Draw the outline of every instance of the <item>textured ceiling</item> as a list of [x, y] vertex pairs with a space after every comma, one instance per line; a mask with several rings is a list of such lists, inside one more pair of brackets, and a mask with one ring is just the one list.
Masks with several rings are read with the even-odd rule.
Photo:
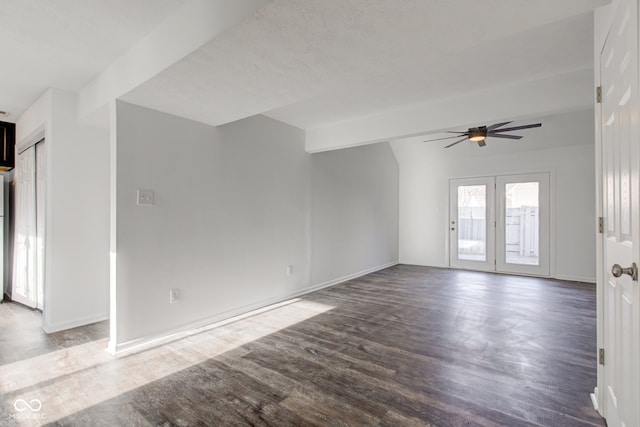
[[215, 125], [261, 113], [306, 129], [316, 128], [339, 121], [476, 90], [592, 66], [592, 9], [609, 1], [603, 0], [402, 0], [275, 0], [242, 24], [213, 40], [126, 95], [126, 101]]
[[78, 90], [105, 68], [132, 45], [151, 31], [167, 16], [175, 11], [186, 0], [0, 0], [0, 50], [2, 57], [0, 69], [0, 109], [11, 113], [7, 120], [13, 121], [49, 87], [71, 90]]
[[438, 61], [428, 66], [409, 65], [399, 70], [368, 80], [355, 82], [346, 87], [269, 111], [266, 115], [302, 128], [309, 129], [342, 121], [346, 117], [361, 117], [380, 112], [465, 94], [483, 89], [500, 86], [520, 81], [530, 80], [593, 66], [593, 17], [591, 12], [566, 20], [546, 25], [501, 39], [484, 42], [462, 52], [455, 52], [441, 55]]
[[[305, 129], [313, 129], [344, 121], [520, 81], [525, 81], [592, 66], [592, 9], [609, 2], [605, 0], [273, 0], [254, 15], [209, 42], [122, 97], [126, 101], [214, 125], [226, 123], [256, 114], [263, 114]], [[0, 0], [0, 109], [12, 112], [6, 120], [13, 121], [49, 87], [78, 91], [188, 0]]]

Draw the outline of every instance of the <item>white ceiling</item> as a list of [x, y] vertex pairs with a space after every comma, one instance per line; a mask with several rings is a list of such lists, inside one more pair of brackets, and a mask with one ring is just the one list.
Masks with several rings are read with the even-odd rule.
[[242, 24], [210, 42], [124, 96], [126, 101], [211, 124], [217, 125], [261, 113], [305, 129], [313, 129], [357, 116], [365, 116], [406, 105], [445, 97], [472, 90], [540, 77], [564, 71], [592, 66], [593, 35], [591, 10], [605, 0], [458, 0], [441, 1], [409, 0], [275, 0]]
[[[260, 113], [305, 129], [321, 128], [333, 123], [470, 92], [593, 66], [592, 10], [609, 0], [273, 0], [250, 18], [212, 40], [125, 95], [123, 100], [214, 125], [222, 124]], [[0, 110], [10, 109], [12, 121], [49, 86], [77, 91], [187, 0], [0, 0], [0, 50], [3, 54], [0, 70]]]
[[8, 111], [11, 115], [0, 120], [14, 121], [49, 87], [75, 91], [79, 90], [132, 45], [152, 30], [167, 16], [175, 11], [185, 0], [0, 0], [0, 110]]
[[483, 42], [464, 50], [439, 55], [436, 61], [428, 63], [424, 59], [385, 74], [353, 82], [349, 86], [268, 111], [267, 116], [307, 129], [311, 129], [340, 121], [347, 117], [360, 117], [383, 111], [446, 98], [521, 81], [532, 80], [563, 72], [593, 66], [593, 18], [591, 12], [580, 15], [515, 34], [509, 37]]

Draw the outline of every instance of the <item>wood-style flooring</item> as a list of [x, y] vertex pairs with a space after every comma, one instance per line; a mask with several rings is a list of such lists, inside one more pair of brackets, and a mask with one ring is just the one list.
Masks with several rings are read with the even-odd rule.
[[[71, 426], [309, 426], [605, 426], [588, 398], [596, 383], [596, 353], [595, 286], [590, 284], [403, 265], [398, 265], [300, 298], [254, 316], [195, 334], [145, 351], [114, 358], [103, 352], [106, 339], [69, 346], [36, 346], [32, 353], [19, 348], [21, 341], [13, 342], [19, 324], [6, 320], [4, 304], [0, 306], [0, 426], [47, 424]], [[41, 401], [40, 419], [17, 412], [14, 406], [17, 399]], [[105, 326], [94, 326], [88, 337]], [[70, 333], [82, 336], [82, 327]]]

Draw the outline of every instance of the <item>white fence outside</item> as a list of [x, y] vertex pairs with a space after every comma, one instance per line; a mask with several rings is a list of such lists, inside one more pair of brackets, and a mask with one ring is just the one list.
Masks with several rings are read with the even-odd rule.
[[[506, 261], [511, 263], [530, 264], [537, 264], [539, 259], [539, 207], [523, 206], [522, 207], [506, 209], [505, 228]], [[484, 207], [465, 207], [458, 210], [458, 238], [459, 244], [458, 253], [471, 255], [484, 253], [486, 238], [486, 211]]]

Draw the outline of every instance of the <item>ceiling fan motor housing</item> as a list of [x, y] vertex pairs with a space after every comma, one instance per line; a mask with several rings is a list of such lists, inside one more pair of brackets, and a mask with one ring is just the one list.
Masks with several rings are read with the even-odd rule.
[[475, 142], [484, 141], [487, 135], [487, 129], [486, 125], [481, 127], [469, 128], [468, 134], [470, 140]]

